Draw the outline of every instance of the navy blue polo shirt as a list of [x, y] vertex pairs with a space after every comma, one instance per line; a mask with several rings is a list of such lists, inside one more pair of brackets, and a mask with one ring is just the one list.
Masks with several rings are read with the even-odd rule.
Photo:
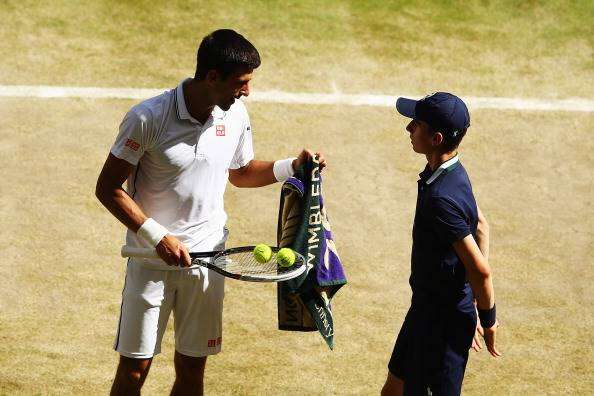
[[453, 243], [471, 234], [476, 238], [478, 219], [477, 207], [468, 175], [456, 155], [433, 172], [428, 164], [418, 180], [418, 195], [413, 230], [413, 239], [410, 283], [413, 293], [413, 303], [427, 303], [440, 306], [449, 305], [456, 305], [462, 302], [472, 302], [472, 292], [466, 278], [465, 268], [453, 249]]

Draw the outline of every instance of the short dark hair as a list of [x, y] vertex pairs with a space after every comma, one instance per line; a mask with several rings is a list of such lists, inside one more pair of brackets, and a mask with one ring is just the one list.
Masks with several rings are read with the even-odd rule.
[[467, 131], [467, 128], [461, 129], [463, 130], [454, 131], [454, 133], [440, 131], [438, 128], [434, 128], [433, 126], [429, 126], [429, 131], [432, 136], [439, 131], [442, 135], [444, 140], [441, 145], [446, 152], [449, 152], [454, 150], [458, 147], [461, 142]]
[[219, 72], [224, 79], [241, 68], [246, 68], [255, 69], [261, 65], [260, 57], [256, 48], [246, 39], [238, 33], [230, 29], [221, 29], [215, 31], [204, 37], [197, 51], [197, 63], [195, 75], [195, 79], [199, 80], [204, 79], [208, 71], [213, 69]]

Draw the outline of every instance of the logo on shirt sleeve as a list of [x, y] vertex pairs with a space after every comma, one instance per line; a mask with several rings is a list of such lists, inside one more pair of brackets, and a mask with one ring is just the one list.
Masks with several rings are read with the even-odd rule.
[[131, 150], [136, 151], [139, 149], [140, 145], [139, 143], [131, 139], [127, 139], [126, 143], [125, 141], [125, 146], [130, 148]]
[[225, 125], [216, 125], [216, 136], [225, 136]]

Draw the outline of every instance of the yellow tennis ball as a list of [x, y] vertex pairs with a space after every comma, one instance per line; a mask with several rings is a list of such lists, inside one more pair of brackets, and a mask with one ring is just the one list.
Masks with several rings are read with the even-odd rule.
[[295, 262], [296, 258], [295, 254], [293, 250], [289, 248], [283, 248], [278, 251], [276, 255], [276, 259], [278, 263], [281, 267], [288, 267], [292, 266]]
[[255, 259], [260, 263], [265, 263], [269, 261], [271, 259], [272, 255], [272, 251], [271, 249], [268, 245], [264, 244], [259, 244], [254, 248], [253, 252]]

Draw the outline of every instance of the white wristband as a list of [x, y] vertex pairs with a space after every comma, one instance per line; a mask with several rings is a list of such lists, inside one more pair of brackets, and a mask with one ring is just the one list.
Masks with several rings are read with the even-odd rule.
[[146, 241], [152, 245], [150, 246], [156, 247], [161, 240], [169, 231], [165, 227], [161, 225], [152, 218], [148, 218], [137, 231], [137, 235], [144, 239]]
[[275, 177], [278, 181], [283, 182], [294, 174], [294, 170], [292, 166], [292, 162], [297, 158], [294, 157], [275, 161], [273, 165], [273, 172]]

